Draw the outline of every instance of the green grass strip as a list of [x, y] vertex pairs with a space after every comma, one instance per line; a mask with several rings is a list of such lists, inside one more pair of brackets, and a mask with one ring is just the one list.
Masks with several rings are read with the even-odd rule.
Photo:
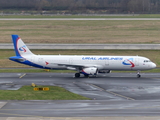
[[68, 91], [63, 88], [55, 86], [37, 86], [40, 87], [49, 87], [50, 90], [48, 91], [35, 91], [34, 92], [33, 87], [29, 86], [24, 86], [18, 90], [12, 91], [14, 90], [0, 90], [0, 100], [89, 100], [89, 98], [84, 97], [80, 95], [72, 93]]

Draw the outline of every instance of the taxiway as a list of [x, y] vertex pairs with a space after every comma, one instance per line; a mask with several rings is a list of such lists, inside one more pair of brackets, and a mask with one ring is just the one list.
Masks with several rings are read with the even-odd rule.
[[0, 113], [0, 117], [98, 117], [121, 116], [159, 116], [160, 110], [160, 73], [142, 73], [142, 78], [136, 78], [136, 73], [115, 73], [100, 75], [96, 77], [84, 78], [74, 78], [72, 73], [0, 73], [0, 90], [15, 90], [19, 89], [22, 85], [31, 85], [32, 82], [38, 85], [45, 85], [60, 86], [70, 91], [84, 96], [93, 99], [91, 100], [50, 100], [40, 101], [36, 100], [32, 101], [0, 101], [1, 105]]

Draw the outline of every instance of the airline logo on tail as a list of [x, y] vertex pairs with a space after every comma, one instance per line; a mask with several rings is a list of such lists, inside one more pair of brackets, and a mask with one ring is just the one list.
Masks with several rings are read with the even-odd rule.
[[19, 50], [24, 52], [28, 51], [26, 49], [26, 45], [25, 45], [21, 47], [20, 46]]
[[122, 64], [127, 65], [131, 65], [131, 68], [135, 67], [135, 64], [133, 62], [133, 58], [131, 58], [124, 60], [122, 63]]

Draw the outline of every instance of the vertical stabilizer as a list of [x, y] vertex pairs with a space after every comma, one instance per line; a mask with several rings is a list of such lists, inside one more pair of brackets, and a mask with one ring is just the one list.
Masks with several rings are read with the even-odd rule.
[[22, 56], [29, 55], [33, 54], [24, 43], [21, 38], [17, 35], [12, 35], [12, 40], [14, 45], [14, 49], [16, 54], [16, 56]]

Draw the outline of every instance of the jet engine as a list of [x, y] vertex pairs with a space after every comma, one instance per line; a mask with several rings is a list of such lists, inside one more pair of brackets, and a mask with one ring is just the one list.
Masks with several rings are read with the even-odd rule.
[[85, 75], [97, 75], [98, 73], [98, 69], [94, 67], [89, 67], [91, 68], [86, 68], [82, 69], [82, 72], [81, 73]]

